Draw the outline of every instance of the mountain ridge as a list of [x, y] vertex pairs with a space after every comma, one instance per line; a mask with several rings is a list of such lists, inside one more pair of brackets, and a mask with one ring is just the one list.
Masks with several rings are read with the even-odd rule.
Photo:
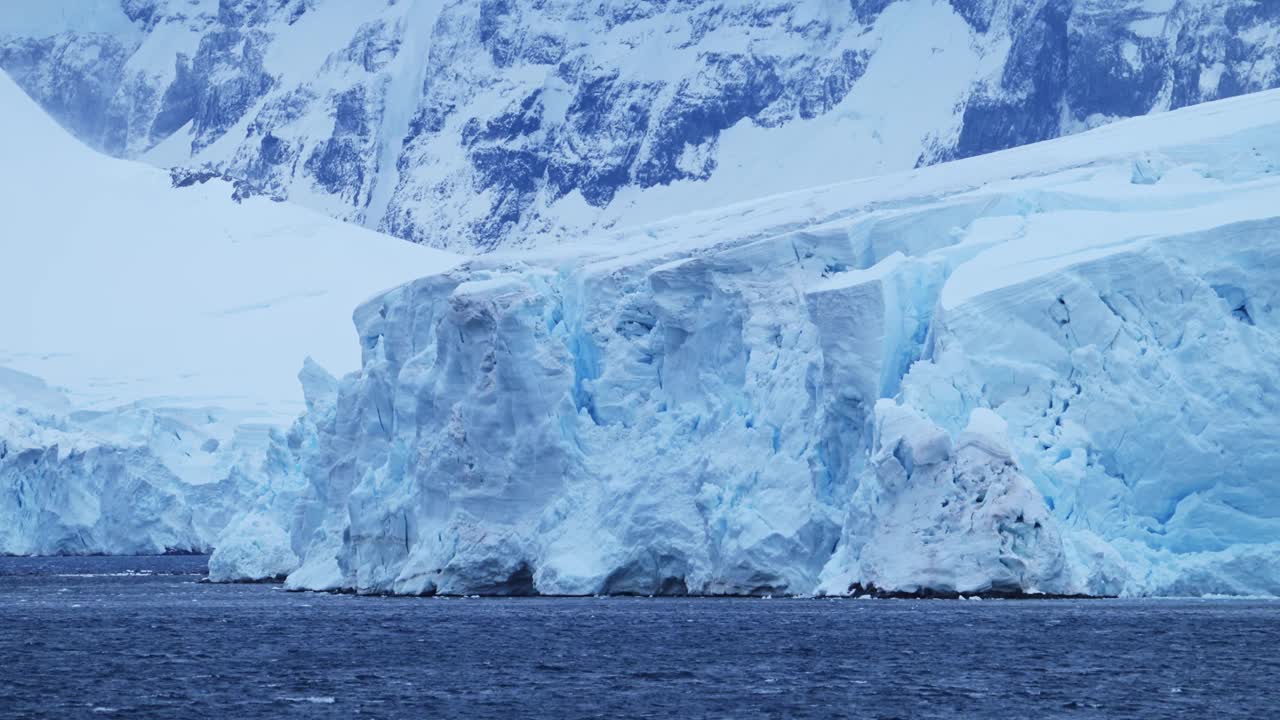
[[193, 3], [158, 0], [96, 0], [76, 6], [61, 0], [64, 16], [21, 24], [1, 17], [0, 63], [59, 120], [98, 148], [164, 165], [206, 167], [326, 213], [414, 241], [465, 252], [575, 241], [604, 228], [650, 222], [667, 215], [858, 176], [870, 176], [1057, 137], [1109, 121], [1277, 86], [1280, 10], [1266, 3], [1174, 0], [755, 0], [727, 5], [692, 0], [518, 3], [494, 0], [352, 4], [327, 0], [203, 0]]

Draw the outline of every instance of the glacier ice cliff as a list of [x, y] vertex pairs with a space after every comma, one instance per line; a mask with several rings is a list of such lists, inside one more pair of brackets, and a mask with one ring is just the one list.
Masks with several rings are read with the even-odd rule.
[[309, 457], [315, 453], [316, 417], [324, 415], [336, 396], [336, 380], [308, 357], [298, 377], [304, 391], [307, 410], [285, 433], [272, 436], [276, 440], [251, 475], [254, 482], [251, 493], [241, 493], [232, 513], [213, 543], [214, 548], [209, 561], [209, 578], [214, 581], [256, 581], [281, 579], [298, 569], [300, 564], [298, 549], [290, 532], [295, 511], [309, 486], [301, 468], [311, 464]]
[[29, 0], [0, 7], [0, 65], [56, 117], [93, 147], [159, 164], [215, 169], [261, 191], [418, 242], [465, 251], [570, 240], [676, 213], [1008, 148], [1076, 132], [1107, 122], [1279, 86], [1276, 4], [1211, 0], [806, 0], [539, 2], [504, 0], [279, 0]]
[[177, 479], [147, 448], [93, 437], [71, 423], [64, 414], [70, 408], [66, 400], [33, 377], [0, 368], [4, 390], [0, 397], [0, 516], [6, 520], [0, 527], [0, 551], [16, 554], [49, 554], [90, 552], [145, 553], [204, 549], [207, 541], [201, 537], [189, 508], [176, 493]]
[[[903, 398], [953, 426], [969, 406], [989, 406], [1017, 425], [1018, 454], [1064, 522], [1085, 532], [1102, 535], [1123, 555], [1160, 566], [1181, 554], [1260, 552], [1259, 564], [1276, 569], [1271, 542], [1280, 530], [1275, 464], [1280, 445], [1270, 426], [1280, 407], [1275, 391], [1280, 358], [1276, 320], [1275, 278], [1280, 271], [1279, 220], [1269, 216], [1143, 241], [1052, 273], [958, 302], [937, 318], [938, 345], [931, 364], [914, 366], [903, 383]], [[1230, 562], [1196, 582], [1210, 593], [1274, 593], [1278, 586], [1269, 569], [1242, 573]], [[1156, 574], [1142, 579], [1159, 592], [1171, 591], [1185, 581]], [[993, 335], [993, 314], [1003, 326]]]
[[302, 419], [286, 432], [271, 426], [216, 417], [228, 412], [222, 408], [154, 407], [144, 403], [104, 410], [76, 409], [64, 394], [32, 376], [0, 367], [0, 530], [0, 554], [41, 555], [211, 553], [209, 573], [213, 580], [260, 580], [282, 578], [300, 565], [289, 538], [287, 520], [307, 484], [299, 469], [299, 436], [307, 427]]
[[213, 421], [212, 411], [187, 408], [155, 408], [140, 404], [103, 411], [76, 410], [63, 394], [29, 375], [0, 367], [0, 519], [0, 554], [156, 554], [166, 552], [207, 552], [219, 543], [225, 527], [251, 500], [281, 484], [280, 476], [291, 461], [283, 451], [284, 439], [270, 427], [246, 425], [232, 428]]
[[289, 535], [301, 567], [287, 578], [290, 587], [382, 593], [842, 594], [852, 590], [1122, 594], [1276, 594], [1280, 589], [1275, 382], [1280, 353], [1275, 281], [1280, 271], [1276, 122], [1280, 93], [1264, 93], [1112, 125], [1076, 136], [883, 178], [834, 184], [618, 231], [572, 249], [489, 255], [391, 290], [356, 309], [364, 367], [336, 382], [316, 370], [304, 373], [316, 399], [299, 432], [305, 487]]

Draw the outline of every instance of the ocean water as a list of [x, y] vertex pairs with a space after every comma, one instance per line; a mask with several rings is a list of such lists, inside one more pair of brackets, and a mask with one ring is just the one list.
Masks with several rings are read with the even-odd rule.
[[0, 558], [0, 718], [352, 718], [589, 718], [1280, 718], [1280, 603], [1240, 601], [903, 601], [899, 600], [552, 598], [474, 599], [389, 598], [285, 592], [275, 585], [213, 585], [199, 582], [205, 558]]

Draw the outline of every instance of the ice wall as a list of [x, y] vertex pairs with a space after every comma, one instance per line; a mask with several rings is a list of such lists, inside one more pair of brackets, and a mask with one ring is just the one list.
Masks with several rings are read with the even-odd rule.
[[877, 405], [870, 468], [852, 501], [841, 545], [831, 559], [821, 590], [833, 594], [884, 591], [954, 593], [1071, 593], [1081, 589], [1070, 576], [1059, 532], [1040, 494], [1020, 470], [1006, 441], [1007, 426], [997, 414], [985, 408], [975, 408], [965, 429], [955, 439], [914, 409], [883, 399]]
[[[1106, 538], [1132, 565], [1135, 582], [1155, 592], [1181, 593], [1186, 581], [1162, 576], [1169, 568], [1204, 553], [1274, 553], [1274, 547], [1260, 548], [1280, 536], [1280, 479], [1275, 470], [1280, 448], [1275, 419], [1280, 416], [1280, 327], [1277, 323], [1276, 279], [1280, 276], [1280, 219], [1272, 218], [1232, 223], [1182, 235], [1139, 241], [1129, 248], [966, 299], [939, 314], [934, 362], [915, 366], [904, 382], [904, 398], [954, 428], [972, 407], [991, 407], [1011, 422], [1017, 453], [1059, 518], [1070, 528]], [[1215, 593], [1275, 593], [1277, 576], [1222, 564], [1195, 584]]]
[[[285, 574], [297, 566], [297, 558], [268, 561], [267, 523], [245, 517], [248, 507], [270, 507], [272, 518], [288, 516], [303, 485], [289, 436], [269, 426], [239, 423], [237, 416], [216, 408], [159, 408], [140, 403], [109, 410], [91, 411], [76, 408], [64, 394], [31, 375], [0, 367], [0, 554], [37, 555], [62, 554], [154, 554], [168, 552], [207, 552], [217, 547], [212, 574], [219, 579], [257, 579]], [[239, 545], [253, 548], [232, 563], [221, 561]]]
[[32, 376], [0, 367], [0, 554], [149, 554], [170, 551], [205, 551], [212, 544], [208, 527], [226, 507], [211, 503], [195, 512], [184, 495], [184, 484], [163, 459], [179, 445], [194, 451], [208, 439], [192, 432], [183, 444], [180, 435], [189, 428], [139, 407], [121, 411], [113, 428], [105, 427], [97, 413], [76, 413], [65, 396]]
[[34, 419], [19, 429], [13, 419], [6, 419], [0, 450], [0, 515], [5, 521], [0, 531], [0, 551], [15, 554], [155, 554], [167, 551], [199, 551], [207, 548], [207, 539], [198, 534], [190, 509], [174, 491], [177, 481], [168, 470], [144, 449], [106, 445], [80, 447], [74, 440]]
[[[840, 528], [836, 507], [849, 488], [848, 467], [824, 461], [829, 442], [808, 438], [841, 437], [840, 425], [863, 422], [877, 391], [826, 393], [818, 349], [823, 333], [811, 319], [800, 285], [829, 266], [848, 261], [817, 242], [759, 243], [697, 258], [639, 257], [621, 265], [612, 259], [561, 270], [490, 263], [413, 283], [359, 308], [355, 318], [366, 349], [364, 371], [343, 381], [333, 414], [320, 427], [320, 446], [337, 451], [313, 477], [315, 508], [328, 500], [350, 523], [326, 531], [345, 535], [337, 557], [342, 576], [323, 581], [378, 592], [538, 592], [579, 594], [603, 592], [803, 592], [812, 587]], [[308, 550], [305, 563], [331, 564], [329, 542], [319, 558]], [[302, 537], [316, 532], [303, 519]]]

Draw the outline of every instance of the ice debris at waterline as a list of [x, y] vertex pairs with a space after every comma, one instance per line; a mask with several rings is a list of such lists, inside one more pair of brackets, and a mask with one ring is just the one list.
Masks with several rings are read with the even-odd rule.
[[1111, 126], [1082, 135], [877, 180], [830, 185], [615, 233], [574, 251], [488, 257], [392, 290], [355, 311], [364, 367], [336, 384], [312, 370], [301, 466], [308, 483], [288, 530], [299, 564], [288, 586], [379, 593], [608, 593], [805, 594], [874, 586], [882, 591], [1035, 592], [1062, 594], [1280, 594], [1280, 489], [1277, 485], [1280, 237], [1280, 93], [1265, 93]]

